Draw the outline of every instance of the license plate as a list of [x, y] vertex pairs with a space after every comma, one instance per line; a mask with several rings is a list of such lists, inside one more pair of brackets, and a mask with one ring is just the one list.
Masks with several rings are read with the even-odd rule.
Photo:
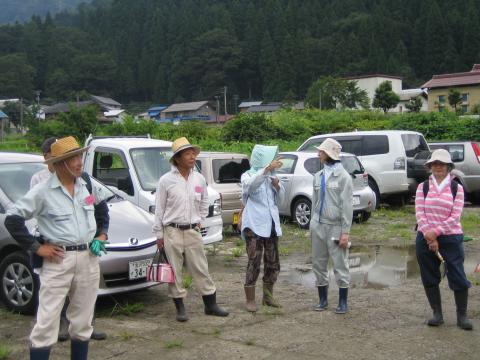
[[153, 259], [146, 259], [142, 260], [129, 262], [129, 280], [133, 280], [143, 278], [147, 277], [146, 276], [146, 274], [147, 266], [151, 264], [152, 260]]
[[233, 223], [234, 225], [238, 224], [239, 213], [233, 213]]
[[360, 196], [353, 196], [353, 205], [360, 205]]

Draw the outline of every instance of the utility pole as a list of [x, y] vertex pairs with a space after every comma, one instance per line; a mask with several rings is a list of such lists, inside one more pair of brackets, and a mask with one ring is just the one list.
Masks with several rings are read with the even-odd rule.
[[23, 135], [23, 99], [24, 98], [20, 97], [20, 130]]
[[224, 110], [225, 116], [228, 114], [227, 109], [227, 86], [224, 86], [224, 100], [225, 112]]
[[219, 116], [220, 108], [219, 110], [220, 104], [219, 97], [217, 94], [215, 97], [217, 105], [216, 108], [216, 121], [218, 124], [219, 120]]
[[238, 112], [238, 104], [239, 96], [240, 95], [236, 94], [233, 96], [234, 100], [234, 113], [237, 114]]
[[319, 90], [319, 108], [321, 111], [322, 107], [321, 94], [321, 87]]

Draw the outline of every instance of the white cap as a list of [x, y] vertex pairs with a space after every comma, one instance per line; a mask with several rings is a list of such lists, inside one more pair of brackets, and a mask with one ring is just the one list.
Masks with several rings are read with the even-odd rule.
[[432, 163], [436, 161], [441, 162], [445, 164], [453, 164], [450, 153], [447, 150], [443, 149], [438, 149], [434, 151], [433, 151], [430, 158], [425, 164], [427, 166]]

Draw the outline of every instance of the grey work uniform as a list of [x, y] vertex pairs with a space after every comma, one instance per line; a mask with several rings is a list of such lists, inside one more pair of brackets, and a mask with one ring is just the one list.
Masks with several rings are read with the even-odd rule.
[[[94, 203], [102, 202], [104, 195], [100, 189], [94, 188], [91, 196], [82, 177], [75, 180], [73, 197], [71, 196], [59, 180], [56, 174], [52, 174], [49, 179], [37, 185], [22, 198], [17, 201], [7, 212], [7, 216], [16, 216], [26, 220], [33, 218], [37, 218], [38, 230], [44, 239], [51, 244], [64, 247], [70, 247], [83, 246], [81, 250], [65, 251], [63, 259], [58, 262], [51, 262], [44, 259], [42, 267], [39, 272], [40, 282], [39, 304], [37, 314], [37, 321], [30, 336], [31, 345], [35, 348], [48, 347], [56, 343], [58, 337], [60, 314], [67, 295], [71, 301], [66, 315], [70, 321], [69, 333], [72, 339], [83, 341], [89, 340], [93, 329], [91, 324], [99, 285], [99, 260], [88, 249], [88, 244], [93, 238], [97, 230], [97, 226], [94, 215]], [[36, 241], [20, 245], [27, 249], [36, 252], [41, 245]]]
[[[333, 265], [333, 269], [338, 286], [342, 288], [349, 288], [350, 278], [348, 259], [348, 249], [341, 249], [337, 242], [343, 233], [348, 234], [351, 228], [353, 213], [353, 187], [351, 177], [338, 161], [333, 168], [333, 172], [324, 180], [324, 191], [322, 191], [322, 176], [325, 176], [326, 166], [322, 170], [315, 174], [313, 182], [312, 216], [310, 226], [312, 245], [312, 255], [313, 269], [316, 279], [316, 286], [324, 286], [328, 285], [328, 270], [327, 268], [329, 256], [332, 258]], [[324, 203], [320, 214], [322, 198]]]

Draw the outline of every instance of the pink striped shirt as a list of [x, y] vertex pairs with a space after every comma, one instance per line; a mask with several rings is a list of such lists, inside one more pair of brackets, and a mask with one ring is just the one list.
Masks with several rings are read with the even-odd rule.
[[439, 193], [430, 175], [429, 180], [429, 191], [426, 198], [424, 198], [423, 189], [423, 183], [420, 183], [416, 191], [415, 204], [416, 217], [418, 226], [418, 230], [424, 234], [429, 231], [433, 230], [437, 236], [444, 235], [463, 234], [462, 227], [460, 223], [460, 219], [464, 204], [464, 192], [463, 188], [459, 183], [455, 201], [453, 197], [450, 184], [452, 178], [449, 174], [449, 182]]

